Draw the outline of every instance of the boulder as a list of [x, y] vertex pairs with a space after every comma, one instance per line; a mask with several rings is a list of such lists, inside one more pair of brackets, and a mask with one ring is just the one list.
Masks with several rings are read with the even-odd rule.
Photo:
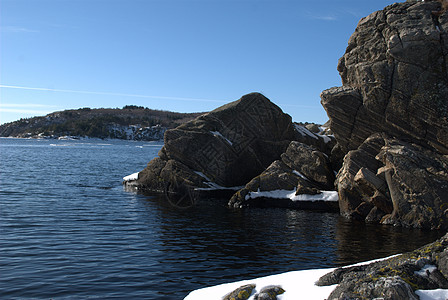
[[281, 156], [281, 160], [276, 160], [263, 172], [250, 181], [245, 187], [233, 195], [229, 202], [229, 206], [234, 208], [249, 207], [285, 207], [289, 208], [331, 211], [338, 211], [337, 198], [331, 193], [326, 190], [334, 190], [334, 174], [330, 167], [330, 164], [326, 155], [312, 147], [295, 141], [292, 141], [285, 152]]
[[281, 109], [264, 96], [258, 93], [253, 93], [244, 96], [240, 99], [218, 108], [176, 128], [166, 131], [164, 138], [164, 145], [159, 153], [159, 157], [150, 162], [145, 170], [140, 173], [136, 182], [131, 183], [142, 189], [153, 191], [159, 191], [166, 188], [175, 178], [179, 185], [184, 184], [193, 189], [197, 188], [218, 187], [225, 188], [244, 185], [262, 172], [285, 151], [291, 141], [296, 138], [298, 134], [289, 115], [283, 113]]
[[238, 288], [226, 295], [221, 299], [226, 300], [243, 300], [248, 299], [251, 295], [256, 286], [255, 284], [248, 284]]
[[327, 299], [376, 299], [378, 298], [387, 300], [400, 299], [420, 299], [415, 291], [420, 289], [424, 290], [435, 289], [446, 289], [448, 285], [447, 275], [443, 273], [446, 269], [446, 253], [448, 253], [448, 234], [435, 242], [422, 247], [414, 251], [365, 265], [340, 268], [321, 277], [316, 284], [320, 286], [324, 286], [337, 284], [337, 286]]
[[258, 293], [254, 296], [254, 300], [274, 300], [278, 299], [277, 296], [282, 294], [286, 292], [285, 291], [281, 286], [271, 285], [272, 286], [267, 286], [262, 288], [259, 293]]
[[329, 89], [321, 93], [322, 103], [330, 119], [330, 128], [343, 151], [354, 150], [368, 137], [374, 133], [383, 132], [434, 149], [443, 154], [448, 154], [448, 13], [438, 17], [431, 13], [439, 9], [440, 3], [436, 1], [405, 1], [407, 2], [393, 4], [362, 19], [350, 39], [344, 56], [339, 60], [338, 69], [342, 79], [343, 86]]
[[336, 181], [338, 187], [340, 212], [344, 216], [351, 219], [363, 220], [367, 222], [397, 225], [408, 227], [430, 229], [448, 229], [448, 157], [418, 145], [398, 140], [385, 135], [375, 134], [367, 139], [357, 150], [350, 151], [345, 157], [343, 167], [338, 174]]
[[324, 190], [333, 190], [335, 177], [333, 172], [327, 155], [311, 146], [299, 142], [293, 141], [288, 147], [285, 153], [281, 154], [281, 158], [284, 163], [293, 170], [298, 171], [315, 185], [320, 187]]

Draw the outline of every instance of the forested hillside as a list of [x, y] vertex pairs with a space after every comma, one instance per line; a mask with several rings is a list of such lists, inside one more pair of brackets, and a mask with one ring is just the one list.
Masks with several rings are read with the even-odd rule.
[[[166, 129], [173, 128], [198, 116], [203, 113], [179, 113], [167, 111], [154, 110], [140, 106], [128, 105], [121, 109], [117, 108], [102, 108], [98, 109], [82, 108], [75, 110], [68, 110], [51, 113], [45, 116], [23, 119], [13, 122], [4, 124], [0, 126], [0, 137], [49, 137], [56, 138], [64, 136], [70, 136], [102, 138], [139, 139], [148, 140], [157, 139]], [[150, 135], [153, 134], [154, 138], [141, 136], [145, 132]]]

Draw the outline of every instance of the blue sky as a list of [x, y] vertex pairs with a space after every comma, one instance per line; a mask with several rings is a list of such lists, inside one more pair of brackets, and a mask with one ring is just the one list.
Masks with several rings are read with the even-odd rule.
[[361, 18], [394, 2], [383, 0], [316, 0], [310, 1], [284, 0], [0, 0], [0, 124], [65, 109], [112, 107], [122, 107], [126, 105], [139, 105], [155, 109], [188, 112], [208, 111], [234, 100], [249, 92], [261, 92], [293, 117], [293, 121], [324, 122], [328, 119], [320, 103], [320, 94], [324, 89], [341, 85], [340, 77], [336, 69], [338, 60], [344, 53], [349, 38]]

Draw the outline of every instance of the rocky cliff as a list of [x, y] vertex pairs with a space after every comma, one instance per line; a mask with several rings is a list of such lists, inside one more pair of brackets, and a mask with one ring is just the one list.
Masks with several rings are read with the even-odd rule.
[[408, 1], [391, 5], [362, 19], [349, 40], [346, 52], [339, 61], [338, 68], [342, 79], [343, 87], [337, 87], [322, 92], [322, 103], [330, 118], [330, 126], [340, 145], [346, 150], [356, 149], [367, 137], [376, 132], [384, 132], [434, 149], [444, 154], [448, 154], [448, 75], [447, 71], [448, 63], [447, 57], [448, 49], [448, 15], [435, 16], [432, 12], [439, 9], [440, 3], [435, 2]]
[[368, 222], [432, 229], [448, 229], [448, 76], [447, 69], [448, 39], [448, 14], [439, 15], [432, 13], [440, 9], [440, 2], [409, 1], [391, 5], [361, 20], [349, 41], [346, 52], [339, 62], [338, 68], [344, 85], [324, 91], [320, 97], [330, 119], [330, 128], [343, 152], [348, 152], [336, 179], [341, 213], [348, 218], [364, 220]]

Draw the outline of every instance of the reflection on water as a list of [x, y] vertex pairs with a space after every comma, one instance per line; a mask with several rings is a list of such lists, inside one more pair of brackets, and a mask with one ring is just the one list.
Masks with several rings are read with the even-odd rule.
[[372, 259], [385, 257], [399, 253], [411, 251], [441, 237], [446, 232], [440, 231], [426, 231], [414, 229], [409, 229], [385, 225], [380, 225], [366, 224], [355, 221], [351, 222], [340, 217], [336, 226], [336, 232], [335, 239], [338, 240], [336, 265], [341, 265], [350, 264], [354, 262], [371, 260]]
[[[257, 209], [234, 210], [226, 208], [226, 202], [204, 201], [198, 205], [186, 210], [175, 210], [161, 196], [146, 200], [159, 206], [162, 220], [160, 237], [164, 254], [163, 264], [167, 265], [168, 273], [174, 277], [188, 279], [184, 286], [192, 286], [196, 288], [296, 270], [341, 266], [388, 256], [417, 248], [440, 237], [444, 232], [412, 230], [388, 226], [376, 226], [350, 222], [342, 218], [338, 214], [279, 209]], [[177, 287], [177, 281], [173, 277], [172, 288]], [[192, 290], [185, 288], [185, 294]]]

